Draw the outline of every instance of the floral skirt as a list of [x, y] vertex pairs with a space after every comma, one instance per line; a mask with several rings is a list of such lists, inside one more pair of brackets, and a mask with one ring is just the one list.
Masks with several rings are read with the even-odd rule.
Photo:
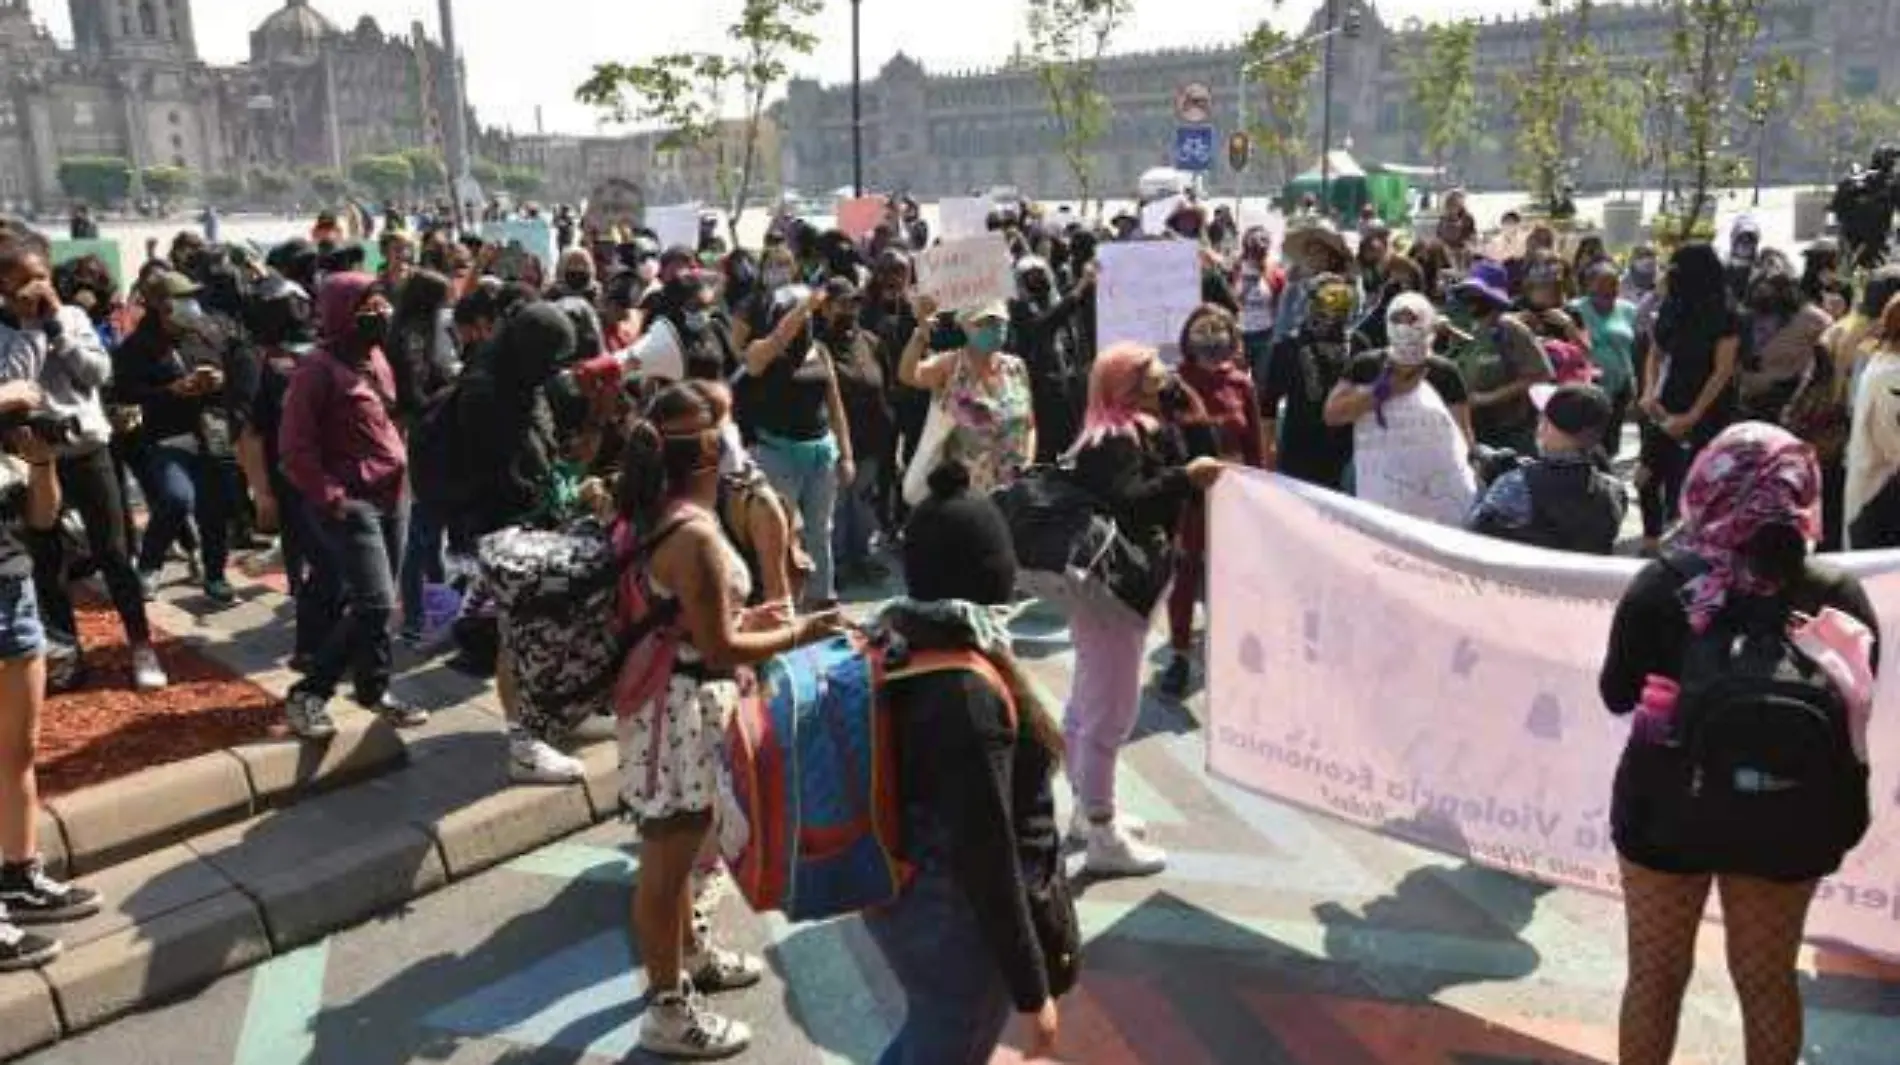
[[656, 821], [687, 814], [714, 812], [730, 792], [723, 747], [726, 726], [740, 704], [739, 682], [729, 679], [707, 680], [675, 673], [662, 700], [649, 709], [620, 719], [617, 727], [621, 772], [621, 797], [626, 810], [636, 822]]

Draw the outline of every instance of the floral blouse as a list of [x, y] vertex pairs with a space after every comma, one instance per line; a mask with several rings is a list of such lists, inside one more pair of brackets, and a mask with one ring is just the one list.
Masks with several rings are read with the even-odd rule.
[[972, 490], [985, 494], [1008, 485], [1034, 460], [1029, 448], [1033, 419], [1031, 389], [1025, 363], [1018, 356], [995, 354], [994, 375], [984, 381], [971, 372], [969, 360], [961, 354], [942, 396], [955, 427], [944, 454], [955, 457], [970, 470]]

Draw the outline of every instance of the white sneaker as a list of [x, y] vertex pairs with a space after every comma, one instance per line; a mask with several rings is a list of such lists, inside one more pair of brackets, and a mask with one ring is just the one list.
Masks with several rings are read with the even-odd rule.
[[146, 645], [133, 648], [131, 657], [135, 688], [142, 692], [152, 692], [164, 689], [168, 686], [169, 680], [153, 647]]
[[294, 691], [286, 699], [285, 710], [289, 727], [295, 735], [306, 740], [325, 740], [335, 736], [337, 729], [327, 707], [327, 700], [312, 693]]
[[1083, 872], [1098, 877], [1130, 877], [1155, 875], [1166, 868], [1166, 854], [1161, 849], [1140, 841], [1116, 823], [1090, 826]]
[[518, 784], [567, 785], [583, 780], [586, 772], [585, 765], [578, 759], [562, 753], [544, 741], [527, 737], [510, 738], [509, 748], [510, 756], [509, 772], [511, 781]]
[[697, 991], [710, 994], [747, 988], [759, 983], [764, 973], [764, 962], [755, 956], [711, 946], [707, 947], [683, 959], [683, 968]]
[[[1072, 817], [1067, 836], [1068, 842], [1075, 844], [1084, 844], [1088, 841], [1093, 824], [1088, 817], [1085, 811], [1078, 807]], [[1114, 818], [1114, 823], [1130, 836], [1143, 840], [1147, 839], [1148, 827], [1144, 820], [1118, 810]]]
[[645, 1009], [639, 1033], [639, 1048], [655, 1055], [680, 1060], [716, 1060], [733, 1056], [745, 1050], [753, 1035], [747, 1025], [711, 1012], [697, 996], [673, 991], [654, 995]]

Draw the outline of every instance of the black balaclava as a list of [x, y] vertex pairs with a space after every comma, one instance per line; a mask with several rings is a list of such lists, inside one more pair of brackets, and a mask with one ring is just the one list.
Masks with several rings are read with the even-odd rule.
[[1013, 601], [1018, 568], [1009, 527], [1000, 511], [987, 497], [969, 493], [970, 473], [959, 463], [953, 460], [942, 462], [929, 478], [931, 496], [913, 511], [904, 536], [903, 562], [909, 598], [922, 602], [961, 600], [985, 606], [1001, 605]]

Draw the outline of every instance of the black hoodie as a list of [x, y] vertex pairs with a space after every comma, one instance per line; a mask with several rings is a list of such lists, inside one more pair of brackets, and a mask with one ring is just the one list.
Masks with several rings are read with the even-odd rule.
[[456, 425], [478, 430], [459, 434], [466, 448], [466, 468], [490, 486], [472, 512], [451, 519], [458, 532], [476, 536], [528, 520], [540, 510], [560, 455], [558, 435], [544, 387], [576, 349], [575, 331], [565, 315], [552, 304], [537, 301], [520, 309], [504, 323], [486, 359], [464, 373], [454, 399]]

